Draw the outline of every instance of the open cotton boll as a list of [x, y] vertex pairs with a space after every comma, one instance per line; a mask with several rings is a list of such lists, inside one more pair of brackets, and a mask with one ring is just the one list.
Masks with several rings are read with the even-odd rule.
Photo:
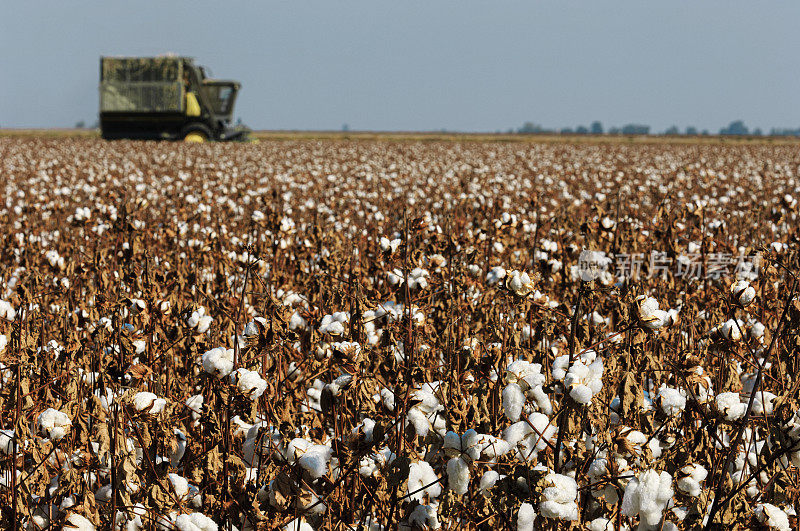
[[336, 313], [324, 316], [318, 329], [320, 333], [327, 334], [334, 336], [338, 336], [344, 334], [345, 330], [345, 325], [349, 320], [349, 313], [343, 312], [334, 312]]
[[742, 332], [746, 324], [740, 320], [729, 319], [729, 320], [720, 325], [716, 329], [721, 336], [730, 341], [739, 341], [742, 337]]
[[497, 283], [501, 280], [506, 277], [506, 271], [503, 267], [499, 266], [495, 266], [490, 269], [486, 276], [486, 280], [489, 285], [493, 285]]
[[741, 402], [739, 394], [734, 392], [725, 392], [717, 395], [715, 399], [717, 408], [727, 421], [734, 421], [740, 419], [746, 412], [747, 404]]
[[690, 464], [680, 468], [680, 475], [676, 485], [679, 491], [693, 497], [697, 497], [701, 494], [702, 490], [700, 483], [706, 479], [708, 472], [701, 464]]
[[555, 358], [552, 364], [551, 370], [553, 378], [556, 380], [563, 380], [566, 376], [569, 367], [570, 357], [568, 354], [564, 354]]
[[648, 527], [653, 528], [659, 524], [662, 518], [663, 512], [674, 493], [672, 486], [672, 477], [665, 470], [660, 473], [653, 470], [646, 470], [630, 480], [625, 489], [621, 511], [627, 516], [639, 516], [641, 523]]
[[489, 470], [482, 475], [479, 484], [479, 492], [491, 489], [495, 485], [497, 481], [501, 479], [501, 475], [497, 472], [492, 470]]
[[218, 525], [210, 518], [201, 513], [196, 513], [179, 515], [175, 520], [175, 527], [180, 531], [218, 531]]
[[47, 437], [52, 440], [59, 440], [68, 434], [71, 428], [71, 420], [67, 414], [52, 408], [49, 408], [41, 413], [37, 419], [37, 423], [43, 436]]
[[[0, 430], [0, 450], [6, 455], [11, 455], [13, 448], [13, 444], [14, 430], [7, 430], [3, 429], [5, 430]], [[19, 443], [16, 444], [19, 446]]]
[[202, 413], [203, 407], [203, 403], [204, 399], [202, 394], [198, 394], [188, 398], [185, 403], [186, 407], [191, 411], [192, 418], [195, 420], [199, 419]]
[[534, 531], [534, 523], [537, 515], [536, 514], [534, 508], [531, 504], [526, 502], [521, 504], [517, 514], [517, 531]]
[[505, 279], [505, 284], [507, 289], [520, 297], [527, 297], [532, 294], [535, 288], [534, 283], [526, 272], [515, 270], [508, 270]]
[[441, 495], [442, 489], [437, 476], [431, 465], [425, 461], [417, 461], [412, 463], [409, 468], [407, 495], [409, 500], [415, 500], [423, 504], [423, 499], [426, 493], [431, 500], [437, 498]]
[[[587, 529], [590, 531], [615, 531], [615, 523], [607, 518], [602, 517], [598, 517], [593, 520], [587, 524]], [[622, 529], [627, 529], [623, 525]]]
[[287, 525], [283, 527], [283, 531], [315, 531], [311, 525], [306, 522], [304, 518], [300, 517], [288, 523]]
[[439, 521], [437, 512], [438, 508], [438, 503], [432, 503], [428, 505], [421, 504], [415, 507], [409, 516], [407, 526], [402, 523], [398, 529], [408, 529], [409, 526], [416, 529], [429, 529], [433, 530], [438, 529], [442, 526]]
[[[778, 397], [774, 394], [768, 391], [758, 391], [753, 402], [752, 413], [756, 415], [772, 414], [774, 409], [774, 403]], [[748, 398], [745, 403], [749, 401], [749, 395]]]
[[774, 529], [782, 531], [790, 531], [791, 527], [787, 513], [776, 506], [768, 503], [759, 503], [754, 510], [755, 515], [760, 522], [771, 529]]
[[502, 402], [505, 416], [510, 420], [516, 422], [520, 418], [525, 401], [525, 396], [520, 386], [515, 383], [510, 383], [503, 389], [502, 396]]
[[747, 306], [752, 303], [756, 295], [755, 289], [745, 280], [738, 280], [731, 285], [730, 291], [733, 298], [741, 307]]
[[449, 488], [458, 495], [466, 494], [469, 485], [470, 475], [469, 464], [460, 457], [454, 457], [449, 460], [447, 464], [448, 484]]
[[545, 481], [548, 486], [542, 491], [542, 500], [539, 505], [539, 510], [542, 517], [573, 521], [578, 519], [578, 509], [577, 504], [578, 490], [576, 481], [572, 477], [554, 473], [550, 473], [545, 477]]
[[189, 494], [189, 484], [187, 479], [177, 474], [169, 473], [168, 476], [169, 481], [176, 496], [179, 499], [183, 498]]
[[233, 362], [234, 350], [222, 347], [218, 347], [204, 353], [201, 358], [204, 371], [209, 374], [221, 379], [230, 374], [233, 370]]
[[597, 358], [592, 363], [587, 366], [581, 360], [577, 360], [570, 368], [564, 379], [564, 385], [569, 391], [571, 397], [577, 402], [585, 405], [590, 403], [593, 396], [599, 393], [602, 388], [603, 363], [601, 358]]
[[316, 444], [309, 447], [303, 454], [299, 456], [298, 462], [302, 468], [306, 470], [310, 476], [316, 479], [328, 474], [328, 464], [330, 463], [332, 454], [331, 448], [325, 445]]
[[89, 531], [95, 531], [96, 528], [92, 522], [83, 516], [76, 513], [72, 513], [67, 518], [62, 528], [62, 529], [66, 530]]
[[671, 417], [680, 414], [680, 412], [684, 410], [686, 405], [686, 398], [676, 389], [662, 385], [656, 397], [656, 403], [658, 403], [664, 414]]
[[158, 398], [155, 394], [148, 392], [138, 392], [133, 398], [133, 404], [136, 410], [145, 414], [156, 415], [160, 414], [164, 409], [166, 405], [166, 400], [162, 398]]
[[231, 376], [236, 383], [237, 387], [242, 394], [252, 400], [256, 400], [265, 392], [268, 383], [262, 378], [258, 372], [249, 370], [242, 368], [238, 368]]
[[16, 311], [13, 307], [9, 302], [4, 300], [0, 300], [0, 319], [4, 319], [13, 322], [16, 316]]

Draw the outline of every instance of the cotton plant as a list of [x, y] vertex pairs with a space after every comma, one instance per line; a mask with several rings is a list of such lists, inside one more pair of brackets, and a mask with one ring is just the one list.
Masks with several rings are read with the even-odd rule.
[[541, 371], [541, 364], [529, 362], [525, 360], [518, 359], [511, 362], [506, 367], [505, 374], [507, 383], [502, 392], [502, 403], [506, 417], [515, 422], [519, 420], [527, 398], [532, 399], [538, 410], [546, 414], [552, 414], [552, 405], [549, 398], [543, 389], [546, 382], [546, 377]]
[[212, 316], [206, 314], [206, 309], [202, 306], [200, 306], [190, 314], [185, 323], [198, 334], [203, 334], [208, 331], [213, 320]]
[[62, 412], [52, 408], [49, 408], [38, 415], [37, 424], [42, 435], [53, 441], [59, 440], [65, 437], [71, 430], [72, 422], [69, 416]]
[[603, 361], [595, 352], [590, 350], [582, 354], [570, 367], [564, 378], [564, 386], [568, 391], [571, 398], [577, 403], [583, 405], [589, 405], [594, 397], [602, 390]]
[[774, 505], [769, 503], [759, 503], [753, 511], [758, 521], [770, 530], [787, 531], [791, 531], [792, 527], [789, 521], [788, 515], [785, 511]]
[[731, 285], [730, 289], [731, 297], [739, 306], [744, 307], [748, 306], [754, 301], [756, 294], [755, 290], [747, 280], [737, 280]]
[[415, 461], [410, 464], [407, 485], [406, 497], [410, 500], [414, 500], [420, 503], [424, 503], [426, 495], [430, 500], [434, 500], [442, 494], [442, 487], [439, 481], [439, 478], [431, 465], [425, 461]]
[[[409, 290], [424, 290], [429, 286], [428, 279], [430, 273], [425, 269], [417, 267], [410, 270], [407, 274]], [[405, 281], [405, 273], [400, 269], [395, 268], [391, 272], [387, 273], [387, 279], [390, 285], [394, 287], [402, 286]]]
[[160, 398], [152, 392], [138, 392], [133, 396], [132, 403], [135, 409], [139, 412], [146, 415], [156, 416], [163, 412], [167, 404], [166, 399]]
[[505, 283], [506, 288], [517, 296], [523, 298], [531, 296], [535, 292], [535, 287], [534, 283], [530, 277], [526, 272], [512, 269], [506, 272]]
[[350, 316], [348, 312], [335, 312], [335, 313], [324, 316], [318, 329], [321, 334], [328, 334], [332, 336], [340, 336], [344, 334], [346, 330], [346, 326], [349, 322]]
[[267, 387], [267, 381], [263, 379], [257, 371], [251, 371], [243, 368], [239, 368], [231, 373], [231, 379], [241, 394], [251, 400], [257, 400], [263, 394]]
[[681, 390], [669, 387], [665, 384], [661, 385], [655, 398], [655, 402], [664, 414], [668, 417], [674, 417], [680, 414], [686, 408], [686, 398], [685, 393]]
[[409, 408], [406, 420], [408, 424], [412, 424], [417, 435], [424, 438], [432, 430], [443, 436], [447, 432], [446, 428], [444, 412], [444, 407], [440, 402], [436, 394], [439, 388], [439, 382], [426, 382], [418, 389], [413, 390], [410, 397], [416, 403]]
[[526, 462], [537, 463], [538, 453], [555, 444], [557, 429], [548, 416], [542, 413], [535, 412], [530, 414], [526, 420], [517, 422], [506, 428], [503, 432], [502, 438], [508, 443], [518, 458]]
[[539, 506], [539, 514], [546, 518], [568, 521], [574, 521], [578, 520], [578, 487], [575, 479], [569, 476], [550, 472], [545, 476], [544, 481], [545, 486]]
[[676, 322], [678, 318], [678, 310], [673, 309], [665, 310], [659, 309], [659, 302], [654, 298], [641, 295], [636, 298], [636, 306], [639, 325], [646, 330], [654, 332], [666, 327], [670, 326]]
[[452, 431], [446, 433], [444, 439], [443, 450], [450, 458], [446, 466], [448, 477], [448, 486], [459, 496], [467, 493], [470, 477], [470, 464], [480, 457], [481, 449], [479, 445], [480, 436], [473, 428], [460, 435]]
[[739, 393], [731, 392], [724, 392], [717, 395], [715, 399], [716, 408], [724, 418], [726, 421], [735, 421], [741, 418], [746, 414], [747, 404], [741, 401]]
[[436, 502], [432, 502], [426, 505], [422, 504], [417, 505], [412, 511], [408, 518], [407, 522], [401, 522], [398, 528], [402, 531], [410, 531], [413, 529], [427, 529], [436, 530], [442, 527], [438, 517], [438, 510], [439, 504]]
[[223, 347], [218, 347], [205, 352], [201, 357], [201, 363], [204, 371], [210, 375], [215, 377], [221, 379], [227, 376], [233, 371], [234, 365], [233, 356], [234, 358], [234, 349], [230, 349]]
[[708, 477], [708, 472], [706, 468], [699, 464], [694, 463], [683, 466], [680, 470], [677, 477], [676, 486], [679, 491], [691, 497], [699, 497], [702, 492], [702, 488], [701, 483]]
[[12, 322], [15, 320], [17, 312], [16, 311], [10, 302], [0, 299], [0, 318], [7, 321]]
[[665, 471], [645, 470], [629, 481], [626, 487], [622, 503], [621, 512], [627, 516], [640, 518], [640, 528], [649, 529], [656, 529], [663, 517], [664, 512], [674, 493], [672, 485], [672, 476]]

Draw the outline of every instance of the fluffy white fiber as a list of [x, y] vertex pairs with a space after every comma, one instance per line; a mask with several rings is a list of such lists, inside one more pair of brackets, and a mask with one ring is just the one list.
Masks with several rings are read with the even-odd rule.
[[672, 486], [672, 478], [669, 473], [663, 471], [659, 473], [653, 470], [646, 470], [635, 478], [631, 479], [626, 487], [622, 504], [622, 513], [628, 516], [639, 516], [643, 525], [653, 528], [659, 524], [662, 518], [663, 512], [674, 493]]

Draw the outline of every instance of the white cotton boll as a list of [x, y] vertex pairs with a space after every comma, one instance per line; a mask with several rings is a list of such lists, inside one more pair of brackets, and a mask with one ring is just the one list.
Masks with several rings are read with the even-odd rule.
[[62, 528], [66, 530], [91, 531], [95, 531], [96, 528], [93, 523], [83, 516], [76, 513], [72, 513], [66, 520]]
[[516, 270], [509, 270], [505, 279], [506, 288], [520, 297], [526, 297], [532, 294], [535, 288], [534, 284], [527, 273]]
[[230, 374], [233, 370], [233, 360], [234, 350], [222, 347], [218, 347], [204, 353], [201, 358], [204, 371], [221, 379]]
[[[438, 530], [441, 526], [438, 520], [437, 510], [438, 504], [425, 505], [421, 504], [416, 506], [408, 518], [408, 525], [416, 528]], [[401, 529], [404, 529], [401, 524]]]
[[240, 368], [232, 374], [232, 377], [236, 382], [237, 387], [242, 394], [252, 400], [256, 400], [265, 392], [268, 383], [262, 378], [258, 372], [249, 370], [242, 368]]
[[726, 420], [731, 421], [737, 420], [745, 415], [747, 404], [741, 402], [740, 398], [738, 393], [730, 392], [718, 394], [715, 399], [717, 408], [723, 415]]
[[175, 526], [180, 531], [218, 531], [218, 525], [210, 518], [201, 513], [181, 514], [175, 520]]
[[756, 295], [755, 289], [745, 280], [738, 280], [731, 285], [730, 291], [732, 296], [737, 303], [742, 306], [747, 306], [752, 303]]
[[191, 410], [191, 415], [194, 420], [198, 420], [202, 413], [203, 407], [203, 403], [204, 399], [202, 394], [198, 394], [188, 398], [185, 403], [186, 407]]
[[16, 316], [16, 311], [13, 307], [9, 302], [4, 300], [0, 300], [0, 319], [4, 319], [13, 322]]
[[778, 397], [774, 394], [768, 391], [757, 391], [753, 404], [752, 413], [759, 416], [764, 414], [771, 415], [774, 409], [774, 403]]
[[322, 477], [328, 473], [328, 464], [330, 463], [332, 454], [331, 448], [325, 445], [316, 444], [311, 446], [299, 457], [298, 461], [301, 467], [307, 471], [311, 477], [316, 478]]
[[213, 320], [214, 319], [210, 316], [207, 315], [200, 318], [197, 326], [196, 331], [201, 334], [206, 332], [209, 328]]
[[283, 531], [315, 531], [313, 527], [305, 521], [305, 519], [301, 517], [291, 521], [287, 525], [283, 527]]
[[517, 531], [534, 531], [534, 523], [536, 518], [536, 514], [533, 506], [529, 503], [522, 503], [518, 511], [517, 518]]
[[183, 498], [189, 494], [189, 484], [187, 479], [177, 474], [169, 473], [168, 476], [169, 481], [177, 498], [179, 499]]
[[506, 277], [506, 271], [503, 267], [499, 266], [495, 266], [487, 273], [486, 280], [489, 285], [493, 285], [497, 283], [501, 280]]
[[556, 357], [552, 365], [552, 375], [555, 380], [563, 380], [567, 373], [569, 366], [570, 356], [567, 354]]
[[49, 408], [41, 413], [38, 418], [37, 423], [43, 436], [47, 437], [52, 440], [60, 440], [68, 434], [71, 428], [71, 421], [68, 415], [52, 408]]
[[502, 402], [505, 416], [510, 420], [515, 422], [519, 420], [525, 400], [525, 396], [520, 386], [515, 383], [511, 383], [503, 389], [502, 396]]
[[576, 481], [571, 477], [559, 474], [550, 473], [544, 478], [548, 485], [542, 492], [542, 500], [539, 505], [539, 510], [541, 515], [547, 518], [552, 518], [573, 521], [578, 519], [578, 511], [577, 502], [578, 490]]
[[506, 428], [503, 433], [503, 438], [511, 447], [515, 446], [524, 438], [530, 434], [533, 431], [526, 421], [520, 421]]
[[501, 477], [499, 473], [493, 470], [489, 470], [483, 474], [480, 480], [479, 485], [479, 492], [482, 492], [491, 489], [497, 482]]
[[664, 509], [674, 493], [672, 486], [672, 478], [669, 473], [663, 471], [659, 473], [653, 470], [646, 470], [635, 478], [631, 479], [626, 487], [621, 510], [627, 516], [639, 516], [643, 524], [650, 527], [657, 526], [661, 520]]
[[180, 430], [174, 429], [174, 433], [176, 437], [177, 443], [174, 451], [171, 451], [169, 455], [170, 464], [173, 468], [177, 468], [179, 464], [185, 453], [186, 447], [186, 438], [184, 434]]
[[777, 506], [767, 503], [761, 503], [756, 506], [754, 513], [759, 521], [770, 528], [782, 531], [791, 531], [791, 526], [787, 514]]
[[614, 522], [606, 518], [602, 517], [598, 517], [588, 523], [587, 527], [589, 531], [612, 531], [616, 528]]
[[199, 324], [200, 320], [205, 314], [205, 308], [201, 306], [197, 310], [193, 311], [187, 320], [187, 325], [191, 328], [196, 328]]
[[[505, 440], [486, 434], [480, 434], [476, 445], [478, 456], [482, 454], [489, 459], [493, 459], [506, 454], [511, 449], [511, 445]], [[473, 459], [478, 459], [476, 455]]]
[[442, 488], [437, 476], [430, 464], [425, 461], [417, 461], [412, 463], [409, 468], [408, 485], [408, 499], [417, 501], [423, 504], [423, 498], [426, 493], [430, 498], [434, 499], [441, 495]]
[[702, 465], [696, 464], [689, 464], [680, 469], [681, 476], [677, 481], [676, 485], [679, 491], [693, 497], [697, 497], [701, 494], [702, 490], [700, 483], [706, 479], [708, 472]]
[[656, 402], [659, 403], [664, 414], [671, 417], [680, 414], [680, 412], [684, 410], [686, 405], [686, 398], [676, 389], [664, 386], [659, 389], [658, 395], [656, 397]]
[[156, 415], [160, 414], [164, 409], [166, 405], [166, 400], [162, 398], [158, 398], [155, 394], [148, 392], [138, 392], [133, 398], [133, 403], [136, 410], [145, 414]]
[[733, 319], [730, 319], [718, 327], [719, 333], [726, 339], [733, 341], [739, 341], [742, 337], [742, 331], [744, 328], [744, 323]]
[[459, 495], [462, 495], [466, 493], [468, 489], [470, 477], [469, 465], [464, 460], [459, 457], [449, 459], [447, 465], [448, 485], [453, 492]]
[[[5, 430], [0, 430], [0, 450], [6, 455], [11, 455], [13, 451], [13, 446], [14, 430], [7, 430], [3, 429]], [[19, 443], [16, 444], [19, 446]]]

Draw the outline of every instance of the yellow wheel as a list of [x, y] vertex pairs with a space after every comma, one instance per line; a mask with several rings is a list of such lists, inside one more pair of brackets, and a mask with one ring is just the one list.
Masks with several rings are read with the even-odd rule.
[[184, 139], [185, 142], [202, 143], [206, 142], [207, 138], [202, 132], [198, 131], [193, 131], [188, 133], [187, 133]]

